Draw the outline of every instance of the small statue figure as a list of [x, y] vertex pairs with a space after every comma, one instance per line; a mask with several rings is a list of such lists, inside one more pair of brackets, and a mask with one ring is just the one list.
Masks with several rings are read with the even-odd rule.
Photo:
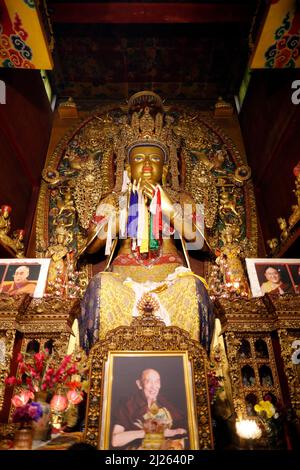
[[267, 240], [267, 243], [270, 248], [272, 252], [277, 248], [278, 244], [279, 243], [277, 238], [272, 238], [274, 239]]
[[293, 211], [290, 217], [289, 218], [289, 229], [293, 228], [300, 219], [300, 173], [297, 177], [296, 182], [296, 189], [292, 191], [294, 192], [297, 199], [297, 204], [292, 206], [292, 209]]
[[7, 205], [2, 205], [0, 213], [0, 243], [3, 245], [18, 258], [24, 258], [24, 230], [21, 229], [15, 230], [12, 237], [9, 234], [11, 228], [10, 215], [11, 211], [11, 207]]
[[223, 187], [222, 188], [220, 195], [220, 204], [219, 209], [220, 215], [224, 217], [224, 218], [229, 215], [232, 214], [237, 218], [240, 220], [240, 216], [236, 208], [236, 196], [228, 191]]
[[75, 213], [75, 209], [74, 204], [70, 187], [67, 187], [67, 188], [64, 194], [64, 199], [60, 199], [57, 204], [59, 209], [58, 217], [62, 214], [69, 216]]
[[293, 211], [290, 217], [289, 218], [289, 227], [290, 229], [293, 228], [300, 219], [300, 205], [292, 205], [292, 209]]
[[220, 249], [221, 253], [217, 261], [223, 274], [223, 278], [226, 289], [230, 292], [245, 296], [249, 296], [249, 287], [242, 264], [240, 259], [241, 249], [237, 240], [234, 238], [236, 230], [234, 226], [227, 225], [221, 235], [224, 245]]
[[286, 222], [285, 218], [281, 218], [281, 217], [277, 219], [278, 224], [281, 230], [280, 239], [283, 242], [288, 236], [287, 222]]
[[1, 207], [0, 220], [0, 236], [3, 234], [7, 235], [9, 232], [11, 227], [10, 216], [11, 210], [12, 210], [10, 206], [6, 205], [2, 205]]
[[24, 237], [25, 231], [21, 229], [14, 231], [13, 236], [13, 241], [15, 242], [15, 246], [16, 254], [17, 258], [24, 258]]
[[58, 280], [61, 284], [64, 281], [65, 273], [66, 272], [64, 259], [68, 252], [67, 246], [69, 242], [69, 234], [66, 228], [62, 226], [58, 226], [55, 233], [54, 238], [54, 244], [49, 246], [46, 252], [46, 257], [51, 257], [51, 261], [49, 269], [48, 280], [48, 290], [53, 291], [52, 287], [57, 284]]

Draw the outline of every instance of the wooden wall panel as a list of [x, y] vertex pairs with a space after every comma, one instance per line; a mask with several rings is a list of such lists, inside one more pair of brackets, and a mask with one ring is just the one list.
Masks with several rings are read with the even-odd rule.
[[295, 178], [292, 170], [300, 159], [300, 105], [294, 105], [291, 100], [292, 91], [291, 87], [292, 81], [300, 78], [300, 70], [291, 70], [269, 71], [254, 71], [251, 80], [240, 116], [240, 121], [249, 164], [251, 168], [255, 187], [258, 211], [265, 241], [278, 236], [280, 232], [277, 221], [278, 217], [282, 216], [288, 218], [291, 212], [291, 207], [296, 201], [293, 191]]
[[29, 237], [41, 178], [41, 173], [46, 155], [52, 124], [52, 111], [43, 84], [40, 72], [36, 70], [1, 69], [0, 74], [0, 79], [6, 83], [6, 104], [0, 105], [0, 157], [1, 161], [0, 174], [0, 204], [7, 203], [13, 207], [12, 217], [12, 228], [26, 228], [26, 241]]

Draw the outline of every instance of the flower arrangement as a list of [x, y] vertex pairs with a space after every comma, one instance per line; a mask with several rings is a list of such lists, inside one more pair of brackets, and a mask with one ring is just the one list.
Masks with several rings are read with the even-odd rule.
[[208, 386], [209, 390], [210, 402], [212, 404], [214, 404], [216, 400], [220, 393], [224, 391], [223, 378], [223, 376], [217, 375], [216, 371], [214, 370], [209, 370], [207, 374]]
[[[9, 377], [5, 380], [5, 384], [13, 386], [18, 385], [27, 392], [20, 397], [21, 403], [19, 404], [25, 405], [29, 400], [33, 398], [31, 394], [42, 391], [53, 392], [59, 385], [73, 388], [71, 380], [72, 376], [78, 373], [78, 368], [76, 363], [72, 362], [72, 356], [67, 354], [56, 368], [57, 360], [49, 352], [46, 348], [43, 352], [38, 352], [33, 355], [29, 354], [24, 355], [19, 353], [17, 358], [19, 375], [21, 378], [14, 376]], [[14, 403], [18, 404], [18, 399], [16, 398]], [[77, 381], [76, 385], [77, 389], [79, 385]]]
[[78, 405], [83, 399], [83, 391], [85, 391], [85, 382], [81, 382], [81, 375], [85, 370], [79, 370], [79, 365], [82, 358], [79, 356], [73, 360], [71, 355], [66, 355], [60, 362], [55, 355], [50, 354], [49, 350], [45, 349], [44, 351], [33, 354], [18, 354], [18, 372], [17, 376], [10, 376], [4, 381], [8, 385], [18, 387], [18, 392], [12, 397], [12, 404], [16, 409], [13, 416], [14, 422], [37, 421], [42, 416], [44, 407], [36, 411], [40, 404], [33, 401], [34, 399], [38, 400], [38, 394], [42, 392], [53, 395], [50, 404], [50, 408], [54, 414], [58, 412], [61, 414], [70, 406]]
[[43, 414], [43, 412], [41, 404], [37, 402], [33, 402], [29, 403], [26, 403], [28, 404], [16, 408], [13, 415], [12, 420], [15, 423], [19, 423], [22, 425], [29, 425], [32, 421], [36, 421], [36, 422], [40, 419]]
[[257, 404], [254, 407], [254, 409], [259, 416], [263, 419], [270, 419], [274, 417], [274, 419], [277, 419], [279, 415], [276, 411], [274, 406], [270, 400], [266, 399], [267, 400], [262, 400]]
[[[269, 395], [265, 395], [264, 399], [254, 406], [254, 409], [260, 421], [263, 431], [264, 431], [268, 441], [268, 447], [273, 448], [282, 448], [284, 439], [283, 434], [283, 410], [282, 408], [281, 413], [277, 410], [271, 400], [272, 399]], [[277, 405], [278, 410], [279, 409], [281, 405]]]

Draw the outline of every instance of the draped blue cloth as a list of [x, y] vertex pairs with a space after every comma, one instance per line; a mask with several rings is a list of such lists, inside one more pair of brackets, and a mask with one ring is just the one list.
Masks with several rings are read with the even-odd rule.
[[214, 306], [203, 283], [197, 278], [195, 278], [196, 286], [196, 292], [198, 304], [198, 308], [200, 327], [200, 336], [199, 340], [201, 344], [206, 350], [209, 354], [210, 350], [210, 346], [213, 335], [215, 321]]
[[98, 341], [99, 337], [99, 329], [100, 319], [99, 315], [100, 311], [100, 300], [101, 278], [101, 274], [97, 273], [90, 281], [81, 304], [81, 314], [78, 320], [79, 326], [79, 330], [80, 344], [87, 354], [93, 345]]

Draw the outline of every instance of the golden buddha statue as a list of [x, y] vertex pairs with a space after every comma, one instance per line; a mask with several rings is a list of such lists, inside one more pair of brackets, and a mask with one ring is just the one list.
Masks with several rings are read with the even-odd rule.
[[11, 207], [7, 205], [3, 205], [2, 207], [1, 205], [0, 224], [0, 231], [1, 235], [7, 235], [9, 232], [11, 227], [10, 218]]
[[69, 240], [69, 234], [65, 227], [58, 226], [54, 237], [54, 244], [50, 245], [46, 252], [46, 257], [51, 258], [48, 277], [48, 284], [54, 283], [58, 278], [63, 279], [65, 275], [65, 264], [64, 260], [68, 252], [68, 247], [67, 247]]
[[[198, 220], [193, 199], [188, 193], [179, 190], [176, 143], [176, 138], [167, 122], [163, 126], [163, 116], [146, 106], [139, 113], [134, 111], [131, 117], [131, 125], [125, 123], [120, 131], [122, 144], [116, 150], [116, 181], [115, 190], [101, 201], [97, 208], [89, 228], [85, 249], [86, 253], [94, 254], [105, 246], [105, 252], [108, 257], [108, 263], [105, 271], [94, 276], [89, 285], [82, 303], [82, 312], [79, 321], [80, 341], [86, 352], [99, 338], [103, 339], [108, 331], [120, 325], [130, 325], [133, 316], [139, 316], [138, 305], [144, 295], [151, 295], [158, 304], [157, 315], [168, 325], [178, 326], [190, 332], [193, 338], [200, 341], [208, 351], [213, 328], [212, 304], [204, 286], [205, 281], [191, 272], [185, 247], [185, 240], [194, 250], [203, 246], [203, 231]], [[183, 247], [184, 259], [175, 246], [174, 238], [180, 239]], [[118, 251], [115, 257], [118, 233], [120, 241]]]

